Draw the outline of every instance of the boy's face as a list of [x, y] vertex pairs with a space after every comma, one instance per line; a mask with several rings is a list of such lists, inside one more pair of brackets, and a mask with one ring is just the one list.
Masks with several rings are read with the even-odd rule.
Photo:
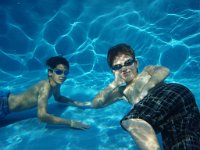
[[61, 84], [66, 80], [68, 72], [68, 70], [66, 66], [62, 64], [60, 64], [55, 67], [57, 68], [55, 68], [50, 72], [49, 70], [49, 75], [53, 81], [57, 84]]
[[120, 78], [124, 80], [126, 83], [130, 83], [131, 82], [136, 78], [137, 74], [137, 61], [132, 58], [131, 56], [124, 54], [118, 54], [120, 55], [116, 56], [114, 60], [112, 65], [113, 71], [114, 74], [118, 74]]

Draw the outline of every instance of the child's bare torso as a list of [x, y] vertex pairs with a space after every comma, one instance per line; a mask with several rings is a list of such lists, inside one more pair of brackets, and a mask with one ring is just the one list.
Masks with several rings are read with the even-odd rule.
[[[38, 98], [40, 91], [46, 89], [44, 90], [48, 92], [48, 98], [50, 98], [52, 94], [49, 82], [48, 80], [43, 80], [34, 85], [24, 92], [17, 95], [13, 94], [10, 94], [8, 101], [9, 105], [9, 110], [12, 112], [19, 111], [30, 108], [37, 106], [38, 100]], [[49, 90], [45, 90], [47, 89], [49, 89]]]

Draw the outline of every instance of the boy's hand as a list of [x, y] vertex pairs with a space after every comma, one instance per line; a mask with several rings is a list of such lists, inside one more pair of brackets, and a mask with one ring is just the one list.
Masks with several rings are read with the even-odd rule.
[[92, 108], [92, 102], [79, 102], [78, 106], [80, 106], [82, 108]]
[[88, 129], [90, 126], [82, 123], [78, 121], [71, 120], [70, 123], [70, 127], [73, 128], [83, 130]]
[[90, 108], [92, 108], [92, 103], [90, 102], [85, 102], [75, 101], [73, 102], [75, 106], [83, 109]]
[[114, 72], [115, 77], [114, 84], [115, 82], [116, 86], [121, 86], [119, 85], [125, 84], [125, 82], [121, 77], [120, 79], [119, 72]]

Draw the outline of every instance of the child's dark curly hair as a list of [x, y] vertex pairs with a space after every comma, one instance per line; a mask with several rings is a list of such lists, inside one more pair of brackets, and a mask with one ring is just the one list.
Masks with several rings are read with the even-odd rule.
[[56, 68], [57, 65], [61, 64], [66, 66], [69, 71], [69, 63], [64, 57], [60, 56], [55, 56], [50, 58], [46, 61], [46, 65], [50, 68], [52, 69]]

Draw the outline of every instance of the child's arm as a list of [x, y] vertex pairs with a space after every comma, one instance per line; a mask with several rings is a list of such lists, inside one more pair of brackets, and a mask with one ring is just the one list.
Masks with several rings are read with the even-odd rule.
[[118, 74], [116, 72], [115, 74], [115, 78], [113, 82], [112, 82], [106, 87], [97, 94], [94, 98], [92, 102], [92, 106], [95, 108], [99, 108], [104, 107], [115, 102], [123, 97], [122, 93], [122, 89], [121, 85], [125, 82], [121, 79], [120, 79]]
[[136, 103], [140, 100], [140, 95], [144, 87], [149, 81], [151, 77], [147, 72], [144, 71], [138, 75], [134, 80], [134, 81], [127, 86], [123, 92], [125, 96], [126, 97], [130, 104], [134, 105]]
[[[167, 68], [163, 66], [148, 66], [146, 67], [145, 67], [143, 72], [137, 77], [140, 77], [137, 79], [139, 82], [139, 78], [144, 78], [143, 77], [143, 75], [147, 74], [147, 75], [151, 76], [150, 77], [147, 83], [144, 84], [139, 86], [140, 90], [139, 88], [140, 93], [138, 97], [140, 99], [141, 99], [145, 96], [146, 96], [149, 90], [159, 83], [165, 80], [169, 74], [170, 70]], [[137, 89], [137, 87], [139, 84], [137, 86], [137, 80], [135, 84], [136, 86], [135, 88]]]
[[57, 98], [55, 98], [56, 101], [70, 105], [83, 108], [91, 108], [92, 107], [92, 103], [88, 101], [89, 102], [82, 102], [75, 100], [73, 100], [64, 96], [61, 95]]
[[89, 128], [89, 126], [78, 121], [73, 120], [69, 120], [62, 118], [58, 117], [48, 113], [47, 111], [48, 99], [50, 88], [48, 85], [44, 85], [43, 88], [42, 86], [39, 92], [38, 99], [38, 104], [37, 115], [39, 119], [43, 122], [49, 123], [52, 124], [61, 125], [65, 125], [72, 128], [81, 129], [85, 129]]
[[147, 84], [144, 86], [143, 91], [145, 90], [147, 91], [152, 88], [159, 83], [165, 80], [169, 74], [170, 72], [171, 71], [167, 68], [163, 66], [148, 66], [144, 68], [144, 71], [147, 72], [150, 76], [150, 78]]
[[148, 83], [150, 85], [154, 87], [156, 84], [161, 82], [165, 80], [169, 74], [170, 72], [170, 71], [167, 67], [161, 66], [148, 66], [144, 68], [144, 72], [145, 70], [151, 77]]
[[82, 102], [75, 100], [73, 100], [67, 97], [61, 95], [60, 92], [60, 87], [55, 89], [54, 88], [53, 95], [56, 101], [60, 102], [61, 103], [67, 104], [73, 106], [85, 108], [91, 108], [92, 106], [91, 102]]

